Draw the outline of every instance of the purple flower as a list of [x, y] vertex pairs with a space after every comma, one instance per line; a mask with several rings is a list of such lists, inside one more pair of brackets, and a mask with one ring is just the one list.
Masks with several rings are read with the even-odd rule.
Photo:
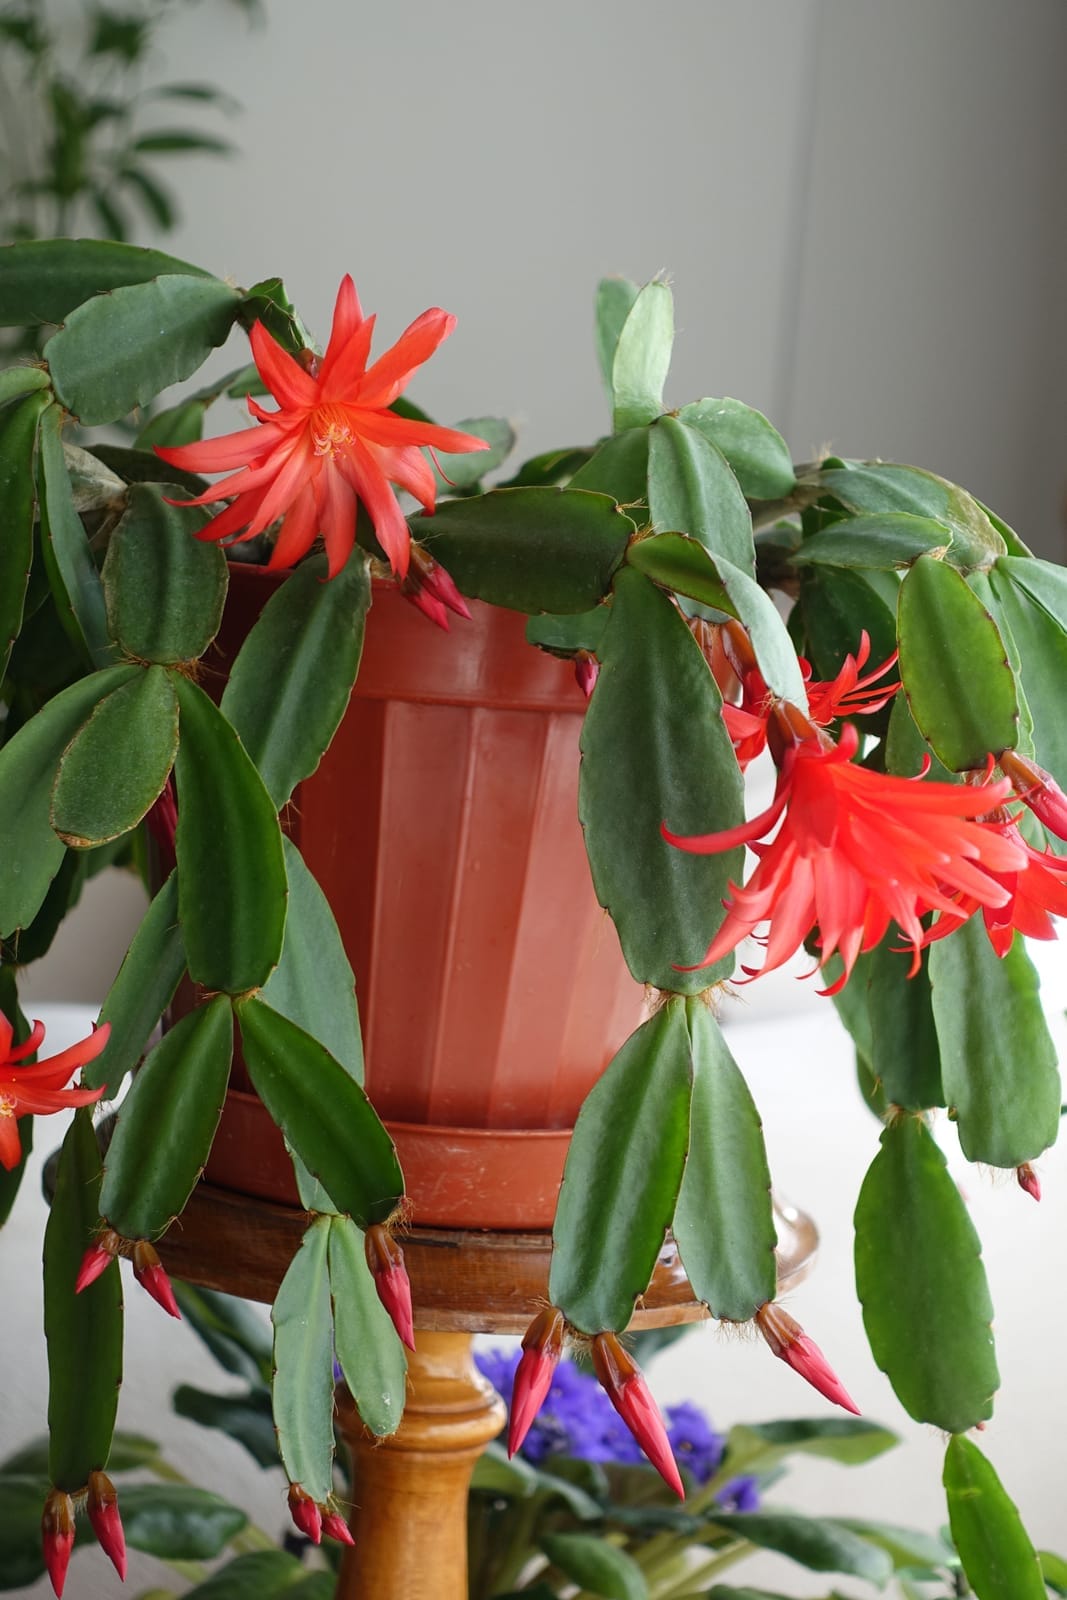
[[[535, 1465], [553, 1456], [565, 1456], [606, 1464], [638, 1464], [644, 1461], [643, 1453], [593, 1376], [584, 1373], [568, 1359], [559, 1363], [541, 1411], [528, 1432], [520, 1454]], [[698, 1483], [706, 1483], [716, 1470], [724, 1452], [725, 1440], [713, 1430], [702, 1410], [690, 1401], [666, 1408], [669, 1442], [677, 1457]], [[478, 1351], [475, 1358], [480, 1370], [502, 1396], [509, 1397], [520, 1352]]]
[[759, 1481], [755, 1476], [745, 1475], [728, 1481], [716, 1497], [716, 1505], [729, 1512], [753, 1512], [759, 1509], [760, 1500]]

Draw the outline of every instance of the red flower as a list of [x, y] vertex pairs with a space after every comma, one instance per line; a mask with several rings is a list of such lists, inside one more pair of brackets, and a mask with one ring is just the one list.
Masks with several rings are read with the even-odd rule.
[[457, 453], [486, 449], [485, 441], [457, 431], [398, 416], [389, 409], [411, 377], [453, 330], [456, 318], [435, 307], [424, 312], [383, 356], [366, 368], [375, 317], [364, 318], [351, 276], [344, 276], [338, 293], [329, 343], [321, 361], [309, 352], [307, 368], [284, 351], [259, 322], [249, 334], [257, 370], [280, 409], [269, 413], [249, 397], [248, 409], [259, 425], [213, 440], [156, 450], [165, 462], [195, 472], [240, 470], [188, 504], [208, 504], [232, 497], [232, 503], [198, 532], [199, 539], [241, 542], [262, 533], [279, 518], [284, 519], [268, 565], [291, 566], [309, 550], [318, 532], [324, 535], [331, 578], [341, 569], [354, 545], [358, 496], [397, 577], [407, 575], [410, 533], [391, 484], [409, 492], [431, 514], [435, 506], [435, 480], [421, 446]]
[[601, 1332], [594, 1337], [590, 1352], [595, 1374], [613, 1406], [633, 1435], [648, 1459], [679, 1498], [685, 1499], [685, 1492], [671, 1448], [665, 1424], [640, 1370], [613, 1332]]
[[54, 1057], [33, 1065], [22, 1065], [26, 1058], [37, 1050], [44, 1038], [44, 1025], [35, 1021], [31, 1035], [20, 1046], [12, 1047], [13, 1030], [10, 1021], [0, 1012], [0, 1165], [10, 1171], [19, 1163], [22, 1153], [17, 1119], [26, 1114], [48, 1114], [85, 1105], [99, 1100], [105, 1091], [104, 1085], [97, 1089], [64, 1089], [75, 1070], [99, 1056], [107, 1042], [111, 1026], [105, 1023], [86, 1038]]
[[379, 1298], [390, 1317], [398, 1335], [406, 1347], [414, 1353], [415, 1347], [411, 1288], [402, 1250], [383, 1225], [371, 1225], [365, 1232], [365, 1252]]
[[1011, 780], [1017, 796], [1029, 807], [1050, 832], [1062, 839], [1067, 839], [1067, 796], [1051, 775], [1037, 764], [1006, 749], [998, 758], [1002, 770]]
[[[741, 826], [703, 836], [679, 837], [662, 827], [668, 842], [694, 853], [711, 854], [751, 842], [760, 863], [743, 889], [732, 885], [725, 919], [698, 968], [720, 960], [765, 920], [770, 923], [764, 972], [782, 965], [817, 926], [821, 965], [839, 950], [845, 971], [828, 993], [843, 986], [859, 953], [874, 948], [894, 920], [914, 949], [916, 967], [926, 934], [918, 918], [934, 908], [955, 916], [961, 894], [982, 906], [1003, 907], [1010, 893], [992, 874], [1016, 872], [1025, 865], [1025, 853], [998, 829], [972, 820], [996, 808], [1011, 788], [1006, 779], [984, 787], [918, 781], [877, 773], [852, 762], [859, 742], [855, 728], [847, 723], [836, 746], [803, 719], [806, 731], [784, 748], [774, 802], [764, 813]], [[754, 844], [781, 819], [781, 826], [772, 843]], [[790, 726], [790, 708], [783, 704], [777, 727]]]
[[42, 1516], [42, 1550], [45, 1563], [57, 1600], [62, 1596], [71, 1554], [75, 1540], [75, 1518], [73, 1500], [64, 1490], [52, 1489], [47, 1496]]
[[535, 1317], [522, 1340], [522, 1354], [514, 1375], [507, 1451], [509, 1459], [519, 1450], [551, 1387], [556, 1368], [563, 1354], [566, 1326], [562, 1313], [550, 1306]]
[[[988, 938], [997, 955], [1003, 958], [1011, 947], [1016, 929], [1027, 937], [1049, 940], [1058, 936], [1051, 915], [1067, 915], [1067, 859], [1050, 852], [1040, 852], [1027, 843], [1013, 819], [1005, 817], [986, 824], [1021, 852], [1022, 859], [1015, 869], [990, 871], [990, 876], [1004, 888], [1006, 898], [1001, 905], [982, 904], [982, 913]], [[924, 940], [929, 944], [951, 933], [978, 908], [980, 902], [972, 896], [961, 895], [951, 915], [942, 913]]]

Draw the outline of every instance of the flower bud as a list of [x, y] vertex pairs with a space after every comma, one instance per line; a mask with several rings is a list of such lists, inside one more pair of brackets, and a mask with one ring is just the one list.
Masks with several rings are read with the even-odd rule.
[[590, 698], [596, 683], [599, 672], [599, 662], [588, 652], [582, 651], [577, 653], [574, 659], [574, 670], [576, 682], [586, 698]]
[[169, 1279], [153, 1246], [147, 1240], [138, 1240], [133, 1247], [132, 1258], [134, 1274], [138, 1281], [158, 1304], [173, 1317], [180, 1320], [181, 1314], [176, 1302]]
[[651, 1463], [678, 1497], [684, 1499], [685, 1493], [669, 1442], [666, 1427], [639, 1369], [614, 1333], [602, 1332], [593, 1339], [591, 1355], [595, 1373], [615, 1409], [632, 1433]]
[[768, 1301], [756, 1314], [757, 1327], [774, 1354], [784, 1360], [801, 1376], [829, 1400], [856, 1415], [861, 1414], [820, 1350], [794, 1319], [778, 1305]]
[[382, 1225], [371, 1225], [365, 1233], [365, 1252], [380, 1300], [387, 1311], [401, 1340], [410, 1351], [415, 1349], [411, 1292], [402, 1249]]
[[80, 1293], [98, 1279], [118, 1255], [121, 1241], [113, 1229], [105, 1229], [83, 1255], [75, 1282], [75, 1294]]
[[311, 1496], [298, 1484], [291, 1483], [288, 1492], [288, 1505], [292, 1519], [297, 1529], [316, 1545], [321, 1542], [323, 1523], [320, 1508]]
[[561, 1312], [550, 1306], [533, 1320], [522, 1341], [522, 1354], [514, 1376], [507, 1451], [510, 1458], [519, 1450], [550, 1389], [556, 1368], [563, 1353], [566, 1324]]
[[1041, 1188], [1040, 1181], [1032, 1166], [1028, 1163], [1022, 1163], [1016, 1170], [1016, 1176], [1019, 1186], [1039, 1202], [1041, 1198]]
[[342, 1544], [349, 1546], [353, 1546], [355, 1542], [347, 1523], [342, 1515], [336, 1512], [327, 1512], [322, 1518], [321, 1525], [322, 1533]]
[[74, 1506], [69, 1494], [54, 1488], [47, 1496], [42, 1517], [42, 1547], [45, 1564], [57, 1599], [62, 1596], [66, 1575], [75, 1538]]
[[1035, 763], [1011, 751], [1003, 751], [997, 759], [1003, 772], [1011, 781], [1016, 794], [1051, 832], [1061, 839], [1067, 839], [1067, 796], [1049, 773]]
[[116, 1491], [109, 1477], [102, 1471], [95, 1471], [89, 1474], [88, 1485], [87, 1508], [89, 1519], [101, 1547], [114, 1566], [121, 1580], [125, 1580], [127, 1563], [125, 1537], [118, 1506]]

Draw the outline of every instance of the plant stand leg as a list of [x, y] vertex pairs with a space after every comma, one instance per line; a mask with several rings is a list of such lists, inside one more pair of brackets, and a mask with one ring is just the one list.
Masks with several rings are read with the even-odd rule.
[[504, 1404], [473, 1365], [471, 1333], [421, 1331], [416, 1334], [417, 1352], [409, 1356], [409, 1394], [402, 1425], [393, 1437], [379, 1442], [366, 1433], [350, 1400], [339, 1403], [339, 1424], [353, 1458], [355, 1507], [350, 1521], [356, 1546], [344, 1555], [336, 1600], [467, 1600], [467, 1496], [474, 1465], [486, 1445], [502, 1429], [506, 1414]]

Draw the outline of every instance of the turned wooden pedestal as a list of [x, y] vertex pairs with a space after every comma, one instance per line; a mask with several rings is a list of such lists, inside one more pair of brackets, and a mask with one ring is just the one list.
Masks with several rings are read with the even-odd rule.
[[[467, 1600], [467, 1493], [477, 1457], [505, 1423], [505, 1406], [473, 1364], [473, 1332], [521, 1333], [546, 1299], [551, 1239], [547, 1234], [414, 1230], [402, 1240], [413, 1293], [417, 1351], [409, 1360], [409, 1395], [402, 1425], [393, 1437], [379, 1442], [365, 1433], [350, 1399], [339, 1400], [339, 1424], [353, 1456], [355, 1505], [351, 1522], [356, 1544], [344, 1557], [336, 1600]], [[171, 1273], [197, 1284], [265, 1302], [271, 1301], [307, 1224], [305, 1213], [201, 1184], [163, 1245], [164, 1264]], [[694, 1299], [673, 1244], [667, 1245], [630, 1326], [636, 1329], [698, 1321], [707, 1314]], [[811, 1220], [790, 1208], [778, 1206], [779, 1284], [785, 1288], [807, 1274], [818, 1240]]]

